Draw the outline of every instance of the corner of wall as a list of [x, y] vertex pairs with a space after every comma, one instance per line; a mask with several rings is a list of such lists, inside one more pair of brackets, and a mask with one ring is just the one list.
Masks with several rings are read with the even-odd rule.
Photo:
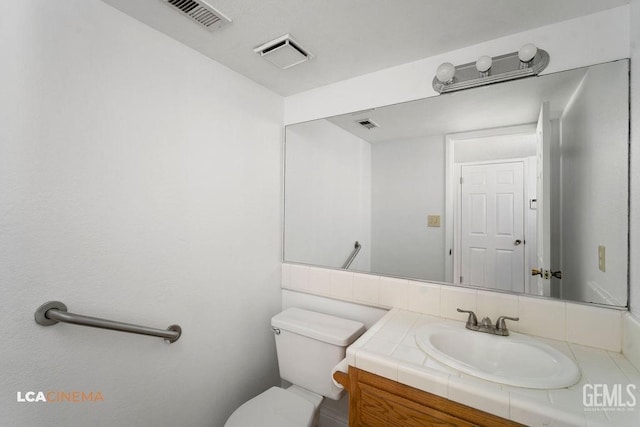
[[[631, 99], [631, 127], [630, 131], [631, 137], [631, 149], [630, 188], [635, 189], [640, 188], [640, 171], [637, 166], [640, 161], [640, 154], [638, 149], [640, 145], [640, 19], [640, 0], [630, 0], [630, 41], [631, 63], [630, 95]], [[637, 253], [640, 249], [640, 192], [633, 190], [630, 194], [630, 249], [629, 260], [637, 258]], [[630, 288], [630, 311], [636, 319], [640, 319], [640, 269], [630, 264], [629, 284]]]

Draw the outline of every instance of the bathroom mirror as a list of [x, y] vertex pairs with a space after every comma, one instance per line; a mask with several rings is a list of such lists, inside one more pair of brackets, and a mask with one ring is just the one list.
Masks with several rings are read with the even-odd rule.
[[284, 261], [435, 282], [492, 289], [615, 306], [627, 306], [629, 163], [629, 61], [619, 61], [462, 91], [394, 105], [286, 126]]

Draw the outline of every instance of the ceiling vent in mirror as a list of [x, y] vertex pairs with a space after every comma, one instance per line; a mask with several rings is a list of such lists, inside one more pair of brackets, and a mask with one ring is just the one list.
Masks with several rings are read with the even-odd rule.
[[362, 120], [357, 120], [357, 123], [369, 130], [376, 128], [380, 127], [379, 126], [378, 124], [369, 119], [360, 119]]
[[281, 69], [287, 69], [308, 60], [314, 57], [310, 52], [300, 46], [288, 33], [253, 49], [258, 53], [265, 59]]
[[200, 0], [196, 1], [192, 0], [161, 0], [165, 3], [208, 30], [213, 31], [231, 22], [232, 20], [211, 6]]

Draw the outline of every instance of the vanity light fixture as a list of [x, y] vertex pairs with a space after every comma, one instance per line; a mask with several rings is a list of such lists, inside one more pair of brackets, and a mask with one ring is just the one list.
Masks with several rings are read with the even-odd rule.
[[475, 62], [455, 66], [447, 61], [438, 67], [432, 83], [434, 90], [439, 93], [445, 93], [516, 79], [537, 75], [547, 67], [550, 59], [547, 52], [530, 43], [522, 46], [519, 51], [495, 57], [482, 56]]

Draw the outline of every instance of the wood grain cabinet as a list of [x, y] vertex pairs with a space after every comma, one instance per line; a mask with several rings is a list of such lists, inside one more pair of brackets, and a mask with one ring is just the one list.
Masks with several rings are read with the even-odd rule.
[[354, 427], [360, 426], [385, 427], [395, 426], [399, 427], [450, 426], [521, 426], [519, 424], [424, 391], [416, 389], [350, 366], [348, 375], [340, 372], [334, 373], [334, 378], [343, 385], [349, 393], [349, 426]]

